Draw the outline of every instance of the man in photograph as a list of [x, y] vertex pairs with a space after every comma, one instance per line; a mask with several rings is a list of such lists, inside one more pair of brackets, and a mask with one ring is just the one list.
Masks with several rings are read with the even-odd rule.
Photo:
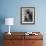
[[32, 11], [31, 13], [29, 9], [27, 9], [24, 17], [24, 21], [31, 22], [33, 21], [32, 17], [34, 17], [32, 15]]

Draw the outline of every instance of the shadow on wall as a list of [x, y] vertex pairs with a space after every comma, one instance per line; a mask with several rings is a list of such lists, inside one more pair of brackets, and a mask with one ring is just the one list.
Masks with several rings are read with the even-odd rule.
[[3, 35], [4, 33], [2, 31], [2, 25], [4, 25], [5, 21], [5, 17], [4, 16], [0, 16], [0, 46], [3, 46]]

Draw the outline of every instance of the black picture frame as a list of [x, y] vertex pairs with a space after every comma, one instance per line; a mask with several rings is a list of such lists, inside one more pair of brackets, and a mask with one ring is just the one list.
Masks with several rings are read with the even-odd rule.
[[35, 24], [35, 7], [21, 7], [20, 13], [21, 15], [21, 24]]

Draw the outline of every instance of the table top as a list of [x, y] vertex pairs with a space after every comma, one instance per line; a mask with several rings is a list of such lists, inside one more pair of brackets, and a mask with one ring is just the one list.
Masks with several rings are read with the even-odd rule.
[[[28, 40], [33, 39], [43, 39], [43, 35], [39, 32], [31, 32], [33, 33], [28, 35], [24, 33], [28, 33], [26, 32], [11, 32], [11, 35], [9, 35], [6, 31], [4, 34], [4, 38], [7, 39], [30, 39]], [[35, 35], [35, 33], [37, 34], [39, 35]]]

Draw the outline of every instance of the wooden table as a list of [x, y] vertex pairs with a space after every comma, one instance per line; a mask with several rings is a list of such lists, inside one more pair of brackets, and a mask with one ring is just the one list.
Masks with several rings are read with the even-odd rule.
[[8, 35], [6, 31], [4, 34], [4, 46], [43, 46], [43, 35], [39, 32], [34, 32], [32, 33], [37, 33], [39, 35], [25, 35], [26, 32], [11, 32], [11, 35]]

